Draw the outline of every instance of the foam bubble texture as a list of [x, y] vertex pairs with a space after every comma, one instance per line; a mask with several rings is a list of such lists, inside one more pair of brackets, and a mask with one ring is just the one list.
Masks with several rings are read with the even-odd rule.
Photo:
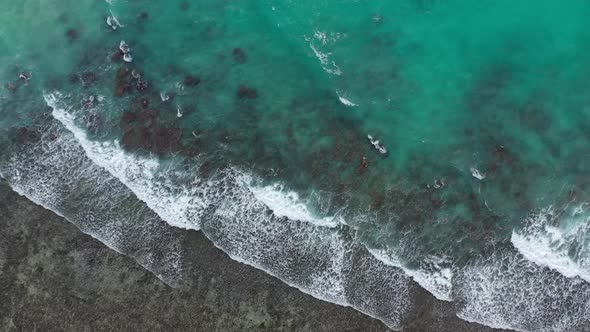
[[64, 217], [81, 229], [85, 233], [91, 235], [115, 250], [132, 257], [141, 265], [155, 274], [170, 285], [176, 285], [181, 281], [183, 272], [183, 251], [180, 245], [178, 231], [164, 223], [129, 190], [115, 178], [87, 158], [83, 150], [71, 133], [65, 130], [56, 120], [41, 130], [42, 136], [38, 142], [18, 146], [8, 159], [0, 164], [0, 173], [15, 191], [36, 203]]
[[579, 277], [590, 283], [590, 245], [587, 240], [590, 235], [590, 221], [586, 213], [586, 203], [572, 209], [567, 209], [558, 214], [550, 207], [537, 213], [531, 214], [525, 221], [525, 228], [513, 231], [511, 239], [513, 245], [529, 260], [557, 271], [567, 277]]
[[[63, 96], [54, 94], [45, 96], [47, 102], [53, 109], [53, 116], [63, 124], [76, 138], [90, 160], [116, 177], [170, 225], [201, 230], [211, 241], [234, 259], [256, 267], [315, 297], [341, 305], [352, 306], [362, 312], [380, 319], [393, 329], [400, 329], [404, 318], [413, 305], [411, 294], [412, 281], [401, 270], [378, 261], [353, 241], [344, 230], [315, 225], [309, 214], [305, 214], [304, 220], [293, 220], [280, 213], [274, 213], [254, 195], [249, 185], [250, 177], [235, 169], [226, 169], [219, 172], [213, 180], [205, 181], [195, 178], [178, 181], [179, 174], [172, 163], [164, 168], [163, 162], [151, 157], [143, 157], [124, 152], [116, 142], [96, 142], [89, 139], [85, 132], [76, 125], [75, 110], [68, 109]], [[359, 292], [357, 284], [351, 280], [365, 279], [368, 283], [362, 286], [363, 292]], [[302, 209], [287, 209], [291, 213]]]
[[281, 184], [274, 184], [273, 185], [263, 186], [250, 186], [249, 189], [255, 196], [259, 200], [271, 209], [275, 215], [282, 217], [286, 217], [293, 220], [298, 220], [310, 222], [319, 226], [336, 227], [339, 222], [339, 218], [334, 216], [316, 217], [309, 209], [305, 201], [301, 200], [299, 196], [296, 192], [285, 190]]
[[457, 306], [458, 316], [463, 319], [497, 328], [505, 328], [523, 331], [586, 331], [590, 329], [590, 285], [578, 278], [570, 279], [554, 271], [537, 265], [527, 260], [521, 255], [514, 251], [477, 261], [462, 269], [456, 274], [453, 293]]
[[[211, 241], [234, 259], [256, 267], [315, 297], [342, 305], [351, 306], [360, 311], [382, 320], [393, 329], [401, 329], [404, 319], [414, 306], [412, 278], [425, 288], [441, 299], [455, 301], [458, 316], [462, 319], [494, 327], [528, 331], [561, 331], [589, 329], [590, 285], [577, 277], [569, 279], [561, 274], [533, 263], [514, 250], [472, 262], [463, 268], [451, 267], [450, 263], [435, 257], [416, 270], [402, 269], [399, 260], [372, 254], [355, 238], [354, 229], [345, 226], [325, 227], [313, 221], [308, 214], [299, 214], [300, 218], [291, 219], [293, 211], [301, 213], [301, 209], [273, 211], [252, 190], [250, 177], [238, 170], [229, 168], [221, 170], [211, 180], [183, 179], [172, 163], [165, 167], [162, 160], [125, 153], [115, 142], [92, 142], [76, 124], [72, 113], [54, 106], [54, 116], [72, 132], [89, 158], [123, 183], [160, 216], [172, 225], [201, 230]], [[66, 187], [62, 193], [67, 196], [69, 191]]]
[[420, 263], [419, 267], [415, 269], [407, 268], [398, 257], [399, 255], [390, 250], [378, 249], [370, 249], [369, 252], [377, 259], [388, 265], [400, 268], [409, 276], [413, 278], [421, 287], [425, 289], [438, 299], [444, 301], [452, 301], [452, 287], [453, 269], [448, 261], [438, 257], [432, 257]]
[[409, 278], [399, 269], [387, 265], [374, 258], [362, 245], [352, 240], [345, 230], [336, 230], [315, 225], [311, 223], [277, 217], [245, 188], [237, 185], [228, 185], [212, 215], [203, 223], [202, 230], [215, 244], [235, 259], [257, 267], [318, 298], [342, 305], [347, 305], [367, 314], [380, 319], [393, 329], [399, 329], [405, 316], [413, 306], [412, 285]]
[[[75, 114], [71, 113], [67, 104], [67, 98], [58, 93], [44, 95], [47, 105], [53, 108], [53, 116], [58, 120], [73, 134], [88, 156], [94, 163], [107, 171], [130, 189], [144, 202], [163, 219], [171, 225], [182, 228], [199, 230], [199, 223], [208, 203], [204, 197], [198, 193], [199, 187], [199, 178], [192, 178], [184, 179], [189, 183], [184, 186], [178, 186], [179, 181], [172, 182], [170, 175], [174, 169], [174, 165], [161, 166], [157, 159], [148, 157], [143, 157], [125, 153], [117, 142], [95, 142], [88, 139], [86, 132], [78, 127], [75, 122]], [[181, 171], [171, 175], [182, 175]]]

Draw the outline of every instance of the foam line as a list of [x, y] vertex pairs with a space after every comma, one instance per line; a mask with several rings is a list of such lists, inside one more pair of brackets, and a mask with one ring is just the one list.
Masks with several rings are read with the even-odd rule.
[[[292, 208], [273, 211], [253, 194], [252, 189], [268, 201], [268, 197], [291, 200], [295, 197], [288, 197], [250, 186], [250, 177], [235, 169], [226, 169], [219, 172], [214, 180], [204, 181], [197, 178], [184, 178], [182, 182], [190, 185], [180, 185], [171, 178], [172, 173], [176, 179], [184, 172], [176, 171], [174, 163], [162, 164], [153, 157], [142, 157], [127, 153], [115, 142], [93, 142], [76, 123], [75, 111], [68, 107], [66, 98], [58, 93], [45, 95], [47, 104], [53, 108], [52, 114], [73, 134], [89, 159], [123, 183], [163, 219], [173, 226], [200, 230], [219, 248], [236, 260], [258, 268], [317, 298], [345, 306], [351, 306], [364, 313], [381, 320], [393, 329], [399, 330], [406, 315], [413, 306], [411, 294], [412, 281], [399, 269], [385, 265], [367, 253], [363, 246], [353, 242], [338, 229], [316, 225], [318, 219], [312, 217], [308, 210], [295, 200]], [[299, 220], [293, 220], [284, 216], [297, 214]], [[361, 286], [354, 280], [364, 280], [366, 284]]]
[[512, 243], [525, 258], [541, 266], [546, 266], [569, 278], [579, 277], [590, 283], [590, 248], [587, 240], [590, 235], [590, 221], [581, 208], [567, 209], [558, 217], [552, 207], [550, 207], [531, 215], [524, 221], [525, 227], [513, 231], [511, 238]]
[[70, 221], [83, 232], [97, 239], [114, 250], [132, 257], [142, 266], [170, 285], [175, 286], [181, 281], [184, 272], [183, 251], [176, 231], [163, 222], [122, 184], [102, 169], [93, 164], [85, 155], [83, 150], [69, 132], [65, 131], [59, 123], [55, 122], [42, 129], [43, 135], [39, 142], [19, 146], [0, 165], [0, 174], [18, 194]]

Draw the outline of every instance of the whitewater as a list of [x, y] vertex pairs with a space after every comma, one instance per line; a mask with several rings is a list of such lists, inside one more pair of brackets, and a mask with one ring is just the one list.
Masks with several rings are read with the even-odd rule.
[[42, 2], [25, 0], [4, 4], [0, 79], [0, 174], [17, 193], [57, 214], [114, 250], [132, 258], [171, 287], [181, 287], [189, 272], [189, 235], [200, 232], [233, 260], [255, 267], [316, 298], [352, 308], [382, 321], [394, 330], [402, 330], [425, 314], [446, 328], [462, 320], [491, 327], [523, 331], [590, 331], [590, 191], [587, 187], [589, 126], [587, 17], [590, 9], [587, 1], [522, 3], [505, 0], [491, 2], [439, 1], [340, 1], [178, 2], [82, 1]]
[[[465, 266], [458, 266], [443, 258], [433, 257], [417, 269], [406, 268], [395, 252], [367, 248], [353, 236], [344, 220], [337, 216], [322, 216], [312, 212], [296, 193], [277, 184], [265, 186], [253, 183], [252, 176], [236, 169], [225, 169], [207, 180], [200, 180], [193, 172], [180, 174], [173, 162], [159, 161], [157, 157], [125, 152], [116, 141], [95, 142], [88, 138], [86, 133], [76, 125], [76, 109], [67, 103], [68, 97], [59, 93], [45, 94], [45, 100], [52, 109], [53, 121], [40, 143], [13, 156], [1, 173], [17, 192], [63, 216], [86, 232], [119, 252], [132, 256], [143, 266], [171, 285], [177, 284], [182, 277], [182, 256], [186, 254], [177, 241], [168, 242], [170, 248], [157, 255], [153, 252], [155, 243], [178, 236], [176, 228], [199, 230], [234, 260], [256, 267], [317, 298], [357, 309], [384, 322], [393, 329], [400, 330], [405, 318], [415, 305], [412, 296], [415, 282], [441, 300], [456, 302], [457, 317], [492, 327], [528, 331], [567, 331], [588, 319], [590, 294], [589, 284], [573, 275], [550, 269], [521, 253], [523, 249], [513, 237], [515, 249], [500, 252], [494, 257], [478, 259]], [[93, 208], [72, 209], [64, 199], [71, 192], [80, 191], [80, 186], [91, 189], [92, 198], [100, 201], [87, 204]], [[131, 224], [128, 220], [136, 218], [153, 222]], [[88, 186], [73, 180], [78, 177], [92, 183]], [[117, 203], [138, 198], [142, 203]], [[547, 302], [557, 310], [546, 311]], [[125, 209], [130, 205], [149, 209]]]

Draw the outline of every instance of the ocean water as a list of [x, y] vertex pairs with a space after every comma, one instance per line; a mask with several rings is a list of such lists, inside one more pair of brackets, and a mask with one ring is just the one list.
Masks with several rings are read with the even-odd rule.
[[232, 258], [263, 270], [317, 298], [356, 308], [398, 330], [415, 307], [414, 289], [421, 286], [439, 300], [450, 302], [459, 318], [493, 327], [525, 331], [573, 331], [590, 329], [590, 193], [588, 188], [590, 132], [590, 32], [586, 25], [590, 3], [574, 0], [567, 3], [545, 0], [536, 2], [435, 0], [363, 1], [171, 1], [26, 0], [0, 5], [0, 174], [17, 192], [61, 215], [112, 248], [129, 256], [173, 286], [183, 282], [183, 256], [189, 255], [180, 239], [186, 230], [200, 231]]

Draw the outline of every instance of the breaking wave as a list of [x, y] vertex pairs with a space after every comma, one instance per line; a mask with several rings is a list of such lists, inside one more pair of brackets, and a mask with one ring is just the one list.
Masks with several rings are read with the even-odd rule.
[[402, 263], [396, 254], [392, 254], [391, 251], [371, 249], [369, 251], [378, 259], [388, 265], [400, 268], [417, 283], [438, 299], [444, 301], [452, 301], [452, 284], [453, 272], [449, 262], [444, 259], [437, 257], [432, 257], [422, 262], [418, 269], [409, 269]]
[[579, 277], [590, 283], [590, 245], [589, 241], [590, 229], [590, 220], [586, 212], [588, 204], [584, 203], [574, 208], [566, 208], [562, 211], [557, 211], [551, 207], [530, 215], [525, 221], [525, 227], [512, 233], [511, 241], [523, 256], [541, 266], [545, 266], [559, 272], [569, 278]]
[[511, 329], [521, 331], [585, 331], [590, 329], [590, 285], [579, 278], [570, 279], [554, 271], [531, 262], [514, 250], [507, 253], [501, 253], [492, 257], [480, 259], [459, 270], [454, 277], [453, 295], [457, 308], [457, 315], [462, 319], [496, 328]]
[[108, 173], [87, 158], [82, 148], [76, 141], [73, 135], [65, 130], [57, 121], [53, 121], [39, 131], [43, 133], [38, 141], [19, 146], [9, 158], [0, 164], [0, 174], [17, 193], [67, 219], [85, 233], [94, 237], [113, 249], [134, 258], [138, 263], [172, 286], [177, 285], [182, 279], [184, 271], [183, 250], [180, 244], [181, 236], [177, 230], [162, 222], [158, 216], [135, 197], [131, 191]]
[[[291, 194], [282, 193], [274, 188], [255, 187], [250, 185], [249, 177], [242, 172], [229, 168], [220, 170], [212, 179], [205, 181], [195, 176], [196, 172], [179, 172], [175, 170], [176, 163], [154, 157], [144, 157], [124, 152], [117, 141], [99, 142], [90, 140], [82, 129], [76, 125], [75, 111], [67, 105], [67, 98], [57, 93], [45, 95], [46, 103], [53, 108], [52, 115], [72, 133], [89, 159], [126, 185], [136, 196], [172, 226], [200, 230], [218, 247], [235, 260], [254, 266], [317, 298], [345, 306], [351, 306], [360, 311], [381, 320], [393, 329], [400, 329], [403, 320], [413, 305], [411, 280], [400, 269], [389, 266], [374, 258], [361, 244], [354, 240], [354, 232], [316, 218]], [[272, 211], [263, 201], [272, 206], [280, 201], [292, 204], [290, 208]]]
[[294, 220], [306, 221], [319, 226], [323, 226], [333, 228], [339, 224], [343, 223], [342, 218], [337, 216], [316, 217], [314, 213], [308, 208], [309, 204], [302, 200], [296, 192], [287, 190], [280, 184], [275, 184], [266, 186], [258, 186], [252, 185], [249, 188], [256, 198], [270, 208], [274, 214], [280, 217], [285, 217]]
[[[116, 250], [135, 258], [139, 263], [173, 286], [182, 280], [184, 251], [180, 243], [184, 232], [181, 228], [199, 230], [217, 246], [235, 260], [256, 267], [317, 298], [356, 309], [381, 320], [393, 329], [400, 330], [415, 304], [416, 283], [440, 300], [451, 301], [461, 319], [493, 327], [527, 331], [561, 331], [590, 329], [590, 284], [585, 281], [584, 242], [586, 223], [581, 209], [574, 209], [557, 224], [555, 215], [550, 209], [529, 217], [526, 227], [512, 234], [513, 246], [490, 257], [474, 259], [463, 266], [455, 266], [446, 258], [432, 257], [423, 261], [415, 269], [406, 267], [399, 253], [388, 249], [367, 249], [357, 238], [356, 231], [337, 216], [321, 216], [310, 210], [305, 200], [280, 185], [258, 185], [243, 171], [230, 168], [221, 169], [208, 180], [199, 179], [194, 171], [181, 171], [179, 157], [164, 159], [125, 152], [115, 140], [103, 142], [93, 141], [77, 123], [77, 110], [67, 107], [68, 98], [56, 93], [44, 96], [54, 118], [38, 142], [21, 145], [0, 167], [0, 173], [17, 192], [65, 217], [84, 231]], [[533, 256], [539, 245], [556, 255]], [[564, 268], [577, 265], [578, 270]]]

